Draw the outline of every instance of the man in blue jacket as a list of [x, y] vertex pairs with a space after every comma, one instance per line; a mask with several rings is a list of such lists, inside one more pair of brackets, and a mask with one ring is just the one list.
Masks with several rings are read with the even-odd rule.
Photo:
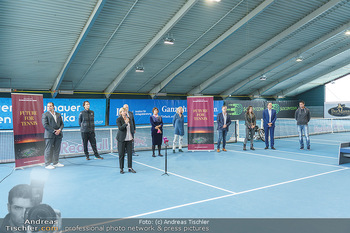
[[225, 148], [226, 143], [226, 139], [227, 133], [229, 130], [229, 125], [231, 124], [231, 120], [229, 115], [227, 113], [227, 108], [228, 107], [224, 106], [222, 108], [222, 113], [219, 113], [217, 116], [217, 121], [218, 125], [217, 129], [219, 134], [219, 136], [217, 144], [217, 152], [220, 152], [220, 146], [222, 140], [223, 142], [223, 151], [227, 151]]
[[266, 145], [265, 149], [268, 149], [269, 147], [269, 137], [270, 135], [271, 149], [275, 150], [274, 143], [274, 138], [275, 122], [277, 119], [277, 115], [276, 110], [272, 109], [272, 102], [268, 103], [267, 107], [268, 108], [263, 111], [263, 123], [265, 134], [265, 145]]

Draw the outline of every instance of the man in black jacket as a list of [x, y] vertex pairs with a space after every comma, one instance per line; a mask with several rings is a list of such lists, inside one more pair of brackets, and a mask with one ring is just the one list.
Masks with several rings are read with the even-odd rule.
[[[130, 129], [133, 131], [133, 135], [135, 135], [136, 131], [136, 126], [134, 116], [132, 112], [130, 111], [129, 110], [129, 106], [126, 104], [124, 104], [123, 107], [127, 112], [127, 116], [129, 117], [133, 124], [133, 129]], [[138, 153], [137, 155], [134, 149], [134, 139], [132, 142], [132, 152], [133, 156], [138, 156]]]
[[86, 158], [86, 160], [90, 160], [89, 156], [88, 147], [88, 141], [90, 141], [91, 146], [93, 150], [95, 157], [95, 159], [103, 159], [98, 153], [96, 146], [95, 130], [94, 117], [94, 112], [90, 110], [90, 104], [88, 101], [84, 101], [83, 104], [84, 110], [80, 112], [79, 118], [79, 122], [80, 128], [83, 144], [84, 151]]
[[308, 122], [310, 121], [311, 117], [310, 111], [309, 109], [305, 107], [305, 103], [304, 101], [300, 101], [299, 103], [299, 107], [296, 111], [295, 114], [295, 118], [297, 122], [298, 131], [299, 137], [300, 149], [302, 150], [304, 149], [303, 134], [303, 130], [305, 135], [306, 141], [307, 149], [310, 150], [310, 144], [309, 131]]

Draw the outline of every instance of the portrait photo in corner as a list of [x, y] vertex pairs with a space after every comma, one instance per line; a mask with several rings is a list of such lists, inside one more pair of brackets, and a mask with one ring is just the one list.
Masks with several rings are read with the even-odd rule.
[[24, 232], [28, 233], [35, 232], [47, 232], [54, 233], [60, 231], [62, 226], [61, 211], [54, 209], [49, 205], [42, 202], [43, 198], [43, 192], [45, 183], [41, 180], [32, 179], [30, 184], [19, 184], [14, 186], [8, 193], [7, 207], [8, 213], [4, 216], [0, 216], [4, 219], [0, 226], [0, 233], [7, 233]]

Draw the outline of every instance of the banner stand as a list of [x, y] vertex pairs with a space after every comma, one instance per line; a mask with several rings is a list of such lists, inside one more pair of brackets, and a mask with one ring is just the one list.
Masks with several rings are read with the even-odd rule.
[[188, 123], [188, 151], [214, 151], [214, 101], [213, 96], [197, 96], [193, 97], [187, 97]]
[[44, 155], [45, 144], [44, 137], [44, 130], [41, 119], [44, 111], [43, 102], [43, 94], [33, 94], [11, 93], [12, 103], [12, 107], [13, 129], [14, 141], [15, 163], [15, 169], [34, 166], [41, 165], [45, 162]]

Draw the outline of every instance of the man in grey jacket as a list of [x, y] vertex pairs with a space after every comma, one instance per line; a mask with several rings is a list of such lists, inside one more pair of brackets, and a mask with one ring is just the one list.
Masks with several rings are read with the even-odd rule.
[[94, 112], [90, 110], [90, 104], [88, 101], [84, 101], [83, 104], [84, 110], [80, 112], [79, 119], [79, 124], [82, 138], [84, 151], [86, 158], [86, 160], [90, 160], [89, 156], [88, 147], [88, 141], [90, 141], [91, 146], [93, 150], [95, 157], [95, 159], [103, 159], [98, 153], [96, 146], [95, 130], [94, 117]]
[[311, 118], [310, 111], [309, 109], [305, 107], [305, 103], [304, 101], [300, 101], [299, 103], [299, 107], [296, 111], [295, 114], [295, 118], [297, 122], [298, 132], [300, 145], [300, 149], [302, 150], [304, 149], [303, 134], [303, 130], [305, 135], [306, 141], [307, 149], [310, 150], [310, 144], [309, 131], [308, 122], [309, 122]]
[[45, 157], [45, 169], [53, 169], [56, 167], [63, 167], [64, 165], [58, 162], [62, 139], [63, 137], [62, 130], [64, 126], [63, 120], [60, 114], [54, 111], [54, 105], [51, 101], [47, 105], [47, 112], [42, 114], [42, 123], [45, 130], [44, 134], [45, 142], [45, 149], [44, 153]]

